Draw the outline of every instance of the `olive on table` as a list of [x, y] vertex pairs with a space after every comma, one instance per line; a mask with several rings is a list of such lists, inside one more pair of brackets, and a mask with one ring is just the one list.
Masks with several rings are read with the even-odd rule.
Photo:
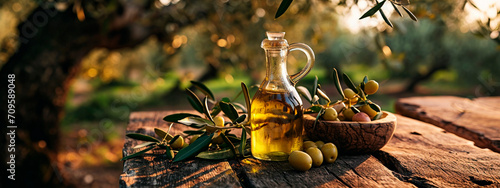
[[295, 169], [301, 171], [305, 171], [309, 170], [312, 166], [312, 158], [306, 153], [302, 151], [293, 151], [289, 156], [288, 160], [291, 166]]
[[333, 163], [337, 159], [338, 153], [337, 147], [332, 143], [326, 143], [321, 149], [322, 155], [323, 153], [324, 161], [324, 162], [329, 163]]
[[311, 141], [305, 141], [303, 144], [303, 151], [305, 151], [310, 147], [317, 147], [316, 143]]
[[314, 166], [318, 167], [319, 166], [323, 163], [323, 157], [322, 153], [319, 148], [313, 147], [311, 147], [307, 149], [306, 153], [312, 158], [312, 162]]

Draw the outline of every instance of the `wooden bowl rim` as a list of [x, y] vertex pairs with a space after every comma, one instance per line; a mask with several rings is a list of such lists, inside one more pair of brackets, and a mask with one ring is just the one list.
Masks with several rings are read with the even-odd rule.
[[[380, 118], [380, 119], [368, 122], [347, 121], [335, 121], [317, 120], [326, 124], [336, 125], [335, 124], [339, 125], [342, 124], [362, 124], [360, 125], [367, 124], [375, 124], [391, 122], [396, 122], [396, 116], [393, 114], [387, 111], [383, 111], [382, 118]], [[304, 120], [307, 121], [315, 121], [316, 118], [308, 114], [304, 116]]]

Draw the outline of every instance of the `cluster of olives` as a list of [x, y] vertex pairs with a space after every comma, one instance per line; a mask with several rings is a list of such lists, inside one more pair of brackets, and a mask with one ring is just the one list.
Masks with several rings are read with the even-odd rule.
[[332, 143], [326, 143], [326, 144], [322, 141], [313, 142], [311, 141], [305, 141], [303, 144], [303, 151], [293, 151], [289, 156], [288, 160], [292, 167], [297, 170], [301, 171], [305, 171], [309, 170], [313, 166], [318, 167], [324, 162], [329, 163], [333, 163], [337, 158], [338, 154], [337, 147]]
[[[225, 121], [223, 117], [222, 116], [218, 116], [213, 118], [215, 126], [220, 127], [224, 127], [225, 123]], [[224, 142], [222, 137], [219, 135], [215, 137], [214, 137], [211, 142], [213, 144], [221, 144]], [[206, 130], [208, 133], [212, 133], [216, 131], [216, 128], [208, 126], [207, 125]], [[193, 135], [190, 140], [190, 143], [194, 143], [193, 142], [200, 137], [200, 135]], [[222, 130], [225, 132], [226, 132], [226, 130]]]
[[[353, 105], [358, 103], [359, 100], [366, 100], [366, 98], [362, 99], [360, 95], [356, 93], [350, 88], [345, 88], [343, 92], [346, 98], [344, 101], [340, 101], [327, 108], [322, 116], [323, 119], [329, 121], [342, 121], [346, 120], [349, 121], [368, 122], [372, 120], [377, 114], [375, 110], [371, 108], [369, 104], [365, 103], [357, 108]], [[379, 85], [375, 80], [369, 80], [364, 86], [363, 90], [364, 94], [369, 95], [376, 93], [378, 91]]]

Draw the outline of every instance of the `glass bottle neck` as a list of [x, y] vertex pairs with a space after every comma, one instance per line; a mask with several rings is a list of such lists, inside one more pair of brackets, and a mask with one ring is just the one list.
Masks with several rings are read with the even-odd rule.
[[285, 90], [289, 87], [293, 87], [292, 83], [287, 72], [286, 62], [287, 62], [287, 49], [277, 50], [272, 50], [266, 50], [266, 76], [265, 80], [261, 86], [263, 89], [276, 91]]

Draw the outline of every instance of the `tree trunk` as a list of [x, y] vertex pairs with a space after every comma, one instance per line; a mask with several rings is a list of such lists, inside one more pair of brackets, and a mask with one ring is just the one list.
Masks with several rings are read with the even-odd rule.
[[[98, 33], [99, 26], [95, 20], [90, 19], [80, 22], [72, 11], [58, 12], [53, 9], [44, 9], [40, 7], [32, 12], [25, 22], [19, 25], [20, 37], [21, 44], [18, 50], [0, 70], [0, 77], [5, 84], [9, 74], [15, 75], [15, 123], [11, 124], [2, 119], [2, 125], [14, 125], [18, 128], [7, 129], [7, 132], [15, 131], [15, 152], [11, 153], [6, 148], [8, 143], [12, 143], [9, 135], [3, 134], [5, 139], [1, 139], [0, 151], [5, 160], [9, 162], [11, 154], [15, 154], [15, 181], [6, 178], [11, 172], [2, 171], [9, 174], [2, 176], [2, 185], [13, 185], [5, 187], [42, 187], [65, 186], [61, 174], [58, 170], [56, 160], [60, 134], [59, 125], [70, 81], [76, 74], [80, 60], [96, 45], [95, 37]], [[2, 96], [2, 101], [7, 101], [7, 88], [3, 83], [1, 88]], [[8, 169], [7, 164], [2, 161], [2, 169]], [[6, 108], [1, 108], [3, 114], [7, 114]]]
[[[133, 1], [124, 1], [119, 11], [109, 14], [108, 20], [97, 19], [87, 16], [84, 21], [79, 21], [76, 15], [70, 7], [66, 11], [58, 12], [54, 9], [36, 8], [25, 21], [18, 25], [20, 46], [16, 52], [0, 70], [1, 86], [0, 90], [1, 100], [6, 101], [10, 99], [8, 95], [9, 75], [15, 75], [15, 115], [15, 122], [11, 124], [6, 117], [8, 113], [7, 102], [3, 102], [0, 111], [5, 116], [1, 120], [3, 139], [0, 139], [0, 150], [2, 173], [1, 187], [65, 187], [70, 185], [64, 181], [64, 176], [59, 170], [57, 161], [60, 134], [59, 125], [62, 117], [68, 89], [80, 65], [81, 60], [93, 49], [99, 47], [114, 49], [136, 46], [152, 35], [156, 35], [161, 41], [171, 41], [173, 34], [182, 28], [217, 14], [216, 5], [213, 1], [180, 2], [175, 5], [168, 6], [158, 10], [149, 10], [152, 5], [137, 4]], [[14, 181], [8, 178], [11, 158], [15, 161], [15, 172]], [[165, 33], [165, 27], [166, 23], [175, 25], [176, 29]], [[11, 131], [16, 139], [11, 140]], [[247, 1], [246, 8], [251, 9]], [[143, 21], [148, 19], [153, 23]], [[10, 148], [16, 148], [11, 153]], [[14, 142], [15, 146], [8, 146]]]

